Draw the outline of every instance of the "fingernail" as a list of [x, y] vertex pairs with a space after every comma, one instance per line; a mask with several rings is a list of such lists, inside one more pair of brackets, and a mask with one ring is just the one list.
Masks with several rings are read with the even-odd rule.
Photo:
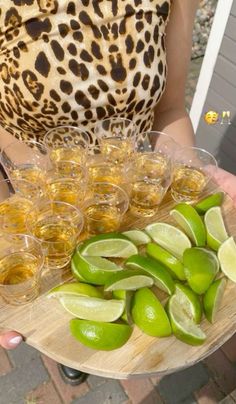
[[15, 336], [17, 337], [13, 337], [13, 338], [9, 340], [9, 343], [12, 345], [18, 345], [21, 341], [22, 343], [22, 339], [23, 340], [21, 336]]

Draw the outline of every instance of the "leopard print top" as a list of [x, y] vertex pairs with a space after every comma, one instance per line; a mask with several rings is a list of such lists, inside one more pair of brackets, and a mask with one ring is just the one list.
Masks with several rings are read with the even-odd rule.
[[80, 126], [92, 134], [95, 121], [111, 117], [126, 117], [134, 121], [141, 132], [151, 128], [153, 119], [153, 109], [162, 95], [166, 80], [165, 31], [170, 11], [170, 0], [2, 0], [0, 7], [0, 125], [17, 138], [22, 140], [29, 139], [41, 140], [47, 130], [55, 126], [68, 125]]

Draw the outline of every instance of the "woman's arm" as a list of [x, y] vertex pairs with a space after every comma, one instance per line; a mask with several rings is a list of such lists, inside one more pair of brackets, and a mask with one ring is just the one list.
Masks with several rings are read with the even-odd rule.
[[167, 26], [166, 41], [167, 64], [168, 68], [167, 81], [166, 88], [162, 97], [155, 110], [155, 116], [153, 130], [159, 130], [169, 134], [179, 143], [185, 145], [191, 145], [195, 143], [194, 134], [191, 122], [185, 107], [185, 89], [191, 55], [192, 43], [192, 34], [195, 15], [199, 0], [173, 0], [169, 21]]

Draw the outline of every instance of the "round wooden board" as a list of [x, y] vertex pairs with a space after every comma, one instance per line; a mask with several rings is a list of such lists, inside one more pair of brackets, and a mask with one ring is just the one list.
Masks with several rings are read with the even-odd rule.
[[[23, 334], [27, 343], [58, 362], [91, 374], [118, 379], [147, 376], [168, 374], [192, 365], [201, 360], [219, 347], [233, 335], [236, 329], [236, 284], [228, 281], [222, 304], [218, 314], [216, 323], [212, 325], [205, 320], [202, 321], [201, 327], [206, 332], [207, 340], [202, 346], [194, 347], [185, 344], [172, 337], [159, 339], [147, 336], [135, 326], [130, 340], [122, 348], [112, 351], [97, 351], [84, 347], [69, 334], [69, 320], [73, 317], [64, 310], [56, 299], [47, 299], [46, 292], [54, 285], [70, 280], [71, 276], [69, 269], [63, 272], [57, 271], [44, 274], [42, 282], [41, 294], [33, 303], [17, 307], [7, 305], [0, 300], [0, 323], [3, 328], [16, 330]], [[156, 221], [165, 221], [171, 223], [168, 213], [174, 204], [167, 196], [159, 212], [155, 217], [148, 220], [127, 218], [123, 229], [134, 228], [144, 228], [148, 223]], [[223, 207], [223, 212], [229, 234], [236, 236], [236, 212], [230, 198], [226, 195]], [[212, 183], [205, 192], [208, 193], [217, 188]]]

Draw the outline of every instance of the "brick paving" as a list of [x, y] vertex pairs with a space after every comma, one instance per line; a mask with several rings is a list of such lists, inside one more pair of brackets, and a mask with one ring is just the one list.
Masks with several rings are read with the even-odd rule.
[[[73, 387], [64, 383], [60, 376], [55, 362], [24, 343], [15, 350], [6, 352], [0, 347], [0, 404], [157, 404], [161, 403], [166, 404], [211, 404], [215, 403], [226, 404], [236, 404], [236, 333], [232, 338], [213, 354], [200, 363], [180, 372], [161, 378], [157, 377], [127, 380], [120, 380], [108, 379], [92, 375], [81, 385]], [[190, 72], [188, 78], [188, 85], [186, 89], [186, 107], [190, 109], [202, 61], [202, 57], [191, 61]]]
[[236, 334], [218, 350], [202, 362], [184, 370], [161, 378], [157, 377], [126, 380], [116, 380], [90, 375], [82, 385], [73, 387], [64, 383], [60, 376], [55, 362], [24, 343], [13, 351], [5, 351], [0, 347], [0, 404], [180, 404], [208, 404], [219, 403], [223, 404], [236, 403]]

